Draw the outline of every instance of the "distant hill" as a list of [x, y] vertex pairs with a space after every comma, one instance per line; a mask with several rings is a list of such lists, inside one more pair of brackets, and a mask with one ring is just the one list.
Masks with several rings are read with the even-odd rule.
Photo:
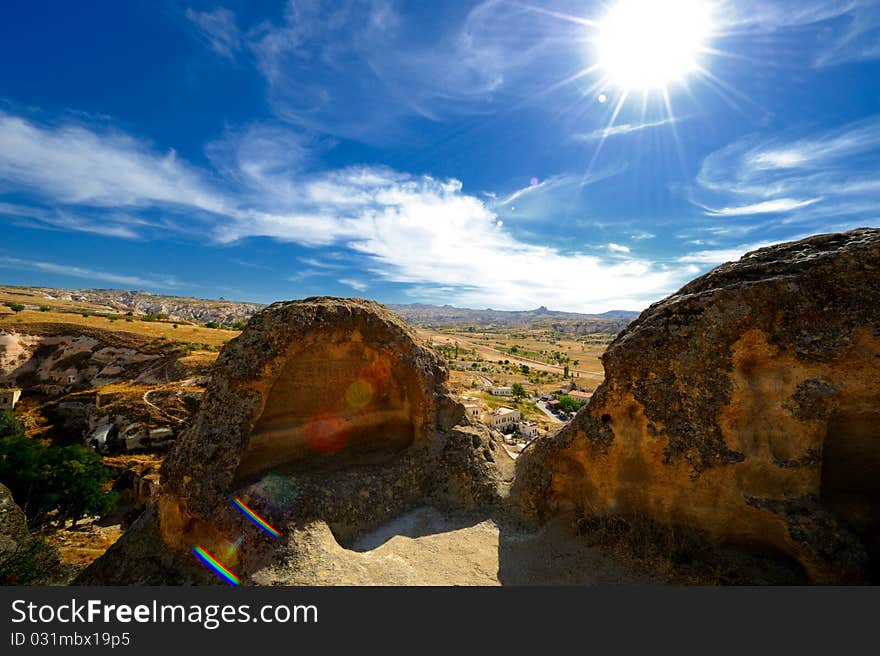
[[507, 311], [488, 309], [471, 309], [457, 308], [449, 305], [437, 306], [422, 304], [389, 304], [388, 307], [412, 325], [426, 327], [461, 327], [474, 326], [510, 329], [546, 329], [575, 335], [599, 333], [616, 333], [623, 329], [633, 320], [639, 316], [639, 312], [614, 310], [599, 314], [588, 314], [554, 311], [542, 306], [534, 310], [522, 311]]
[[[81, 304], [91, 309], [100, 311], [166, 315], [168, 318], [201, 323], [214, 322], [227, 325], [247, 320], [266, 305], [257, 303], [229, 301], [224, 299], [212, 300], [154, 294], [146, 291], [111, 289], [79, 289], [75, 290], [34, 287], [8, 287], [0, 288], [9, 292], [25, 291], [34, 298], [34, 305], [59, 301], [66, 305]], [[638, 316], [638, 312], [614, 310], [599, 314], [583, 314], [550, 310], [544, 306], [528, 311], [512, 311], [458, 308], [450, 305], [439, 306], [418, 303], [414, 304], [387, 304], [389, 308], [412, 325], [422, 327], [490, 327], [506, 329], [545, 329], [570, 334], [617, 333]]]

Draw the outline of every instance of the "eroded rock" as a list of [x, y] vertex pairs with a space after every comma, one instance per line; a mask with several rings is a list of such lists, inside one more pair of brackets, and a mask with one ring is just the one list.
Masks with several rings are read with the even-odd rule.
[[797, 558], [815, 581], [863, 581], [870, 568], [880, 572], [880, 229], [860, 229], [761, 249], [711, 271], [650, 308], [618, 336], [603, 357], [606, 378], [586, 408], [558, 435], [534, 442], [518, 459], [516, 497], [527, 515], [544, 518], [556, 515], [648, 518], [666, 524], [696, 528], [710, 538], [778, 550]]
[[[267, 583], [265, 571], [281, 572], [297, 566], [296, 548], [288, 543], [289, 529], [317, 519], [326, 522], [338, 540], [344, 542], [420, 504], [466, 509], [491, 505], [504, 495], [513, 470], [510, 458], [485, 459], [491, 438], [485, 428], [468, 423], [462, 406], [450, 398], [446, 386], [446, 371], [438, 357], [395, 316], [376, 303], [355, 299], [312, 298], [297, 302], [275, 303], [254, 317], [240, 336], [225, 346], [215, 366], [193, 428], [181, 436], [163, 464], [160, 500], [101, 558], [80, 577], [80, 582], [112, 584], [192, 581], [210, 583], [218, 580], [198, 564], [190, 550], [201, 545], [247, 581], [258, 571], [260, 583]], [[278, 541], [258, 530], [231, 502], [237, 496], [283, 534]]]
[[29, 535], [25, 513], [15, 502], [9, 489], [0, 482], [0, 555], [13, 551], [21, 541], [27, 539]]

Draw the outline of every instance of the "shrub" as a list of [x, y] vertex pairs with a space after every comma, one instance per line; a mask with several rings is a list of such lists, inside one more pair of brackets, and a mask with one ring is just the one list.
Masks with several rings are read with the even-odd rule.
[[5, 303], [5, 305], [17, 313], [23, 311], [26, 307], [22, 304], [14, 303]]
[[213, 329], [217, 329], [220, 328], [220, 324], [215, 321], [210, 321], [205, 324], [205, 327]]
[[44, 445], [41, 441], [28, 438], [21, 423], [11, 413], [3, 412], [0, 416], [0, 479], [10, 490], [14, 498], [20, 503], [31, 524], [37, 526], [47, 523], [52, 512], [56, 521], [72, 520], [74, 524], [87, 514], [105, 514], [115, 506], [115, 493], [105, 491], [104, 487], [110, 480], [109, 473], [100, 456], [79, 445], [61, 447]]
[[51, 308], [52, 307], [43, 305], [39, 307], [39, 311], [43, 312], [47, 312], [51, 311]]

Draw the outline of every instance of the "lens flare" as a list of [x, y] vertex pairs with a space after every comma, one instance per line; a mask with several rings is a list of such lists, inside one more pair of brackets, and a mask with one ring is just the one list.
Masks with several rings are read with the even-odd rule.
[[240, 579], [211, 554], [201, 546], [194, 546], [193, 551], [198, 560], [226, 582], [233, 586], [240, 586]]
[[257, 496], [274, 510], [283, 512], [291, 509], [298, 495], [297, 485], [293, 479], [276, 472], [271, 472], [266, 475], [256, 484], [249, 488], [249, 495]]
[[253, 523], [269, 535], [276, 539], [282, 534], [273, 527], [255, 512], [238, 497], [234, 497], [233, 502], [236, 507]]
[[367, 406], [373, 398], [373, 387], [369, 382], [361, 378], [348, 385], [345, 396], [348, 405], [354, 409], [359, 410]]
[[345, 420], [332, 412], [321, 412], [309, 419], [304, 428], [307, 441], [310, 447], [324, 454], [333, 454], [341, 450], [348, 441], [348, 426]]

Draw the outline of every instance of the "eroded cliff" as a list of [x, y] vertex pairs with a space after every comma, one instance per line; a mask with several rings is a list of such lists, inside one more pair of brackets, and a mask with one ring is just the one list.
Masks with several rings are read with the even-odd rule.
[[518, 462], [516, 497], [526, 514], [541, 518], [607, 516], [644, 519], [700, 531], [709, 539], [780, 551], [797, 558], [814, 581], [861, 581], [880, 564], [880, 229], [862, 229], [843, 234], [823, 235], [758, 250], [711, 271], [648, 309], [615, 340], [603, 357], [606, 378], [589, 403], [563, 431], [528, 448]]

